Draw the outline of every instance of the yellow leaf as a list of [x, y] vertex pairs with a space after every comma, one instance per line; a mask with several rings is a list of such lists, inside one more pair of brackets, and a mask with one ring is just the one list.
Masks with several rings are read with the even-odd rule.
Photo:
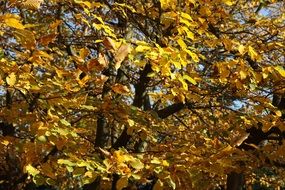
[[64, 119], [60, 119], [60, 121], [63, 125], [67, 126], [71, 126], [71, 125], [68, 121]]
[[41, 135], [37, 137], [37, 140], [41, 142], [46, 142], [47, 140], [46, 136], [45, 135]]
[[140, 170], [144, 168], [144, 164], [138, 159], [134, 158], [135, 159], [130, 160], [130, 162], [129, 162], [132, 167], [137, 170]]
[[243, 70], [242, 70], [238, 73], [240, 74], [240, 78], [243, 80], [244, 79], [246, 79], [247, 75], [247, 73]]
[[251, 59], [253, 60], [257, 60], [259, 57], [258, 53], [256, 52], [252, 46], [248, 46], [248, 53]]
[[6, 146], [10, 144], [10, 142], [6, 140], [4, 140], [0, 143]]
[[92, 7], [90, 2], [88, 1], [75, 0], [74, 2], [79, 4], [83, 7], [87, 6], [85, 7], [90, 8]]
[[23, 24], [20, 22], [19, 18], [13, 15], [5, 15], [4, 20], [4, 21], [6, 24], [7, 25], [10, 27], [18, 29], [23, 29], [25, 28]]
[[128, 9], [132, 12], [135, 13], [136, 11], [132, 6], [122, 3], [114, 3], [113, 6], [116, 6]]
[[234, 4], [233, 0], [223, 0], [223, 1], [226, 5], [230, 6]]
[[30, 164], [26, 166], [25, 169], [27, 173], [33, 176], [35, 176], [40, 173], [40, 171], [34, 167]]
[[280, 110], [276, 110], [278, 111], [275, 111], [276, 116], [281, 117], [282, 116], [282, 112]]
[[160, 0], [161, 8], [164, 10], [171, 8], [169, 9], [175, 9], [177, 4], [177, 0]]
[[165, 160], [163, 160], [162, 165], [168, 167], [169, 165], [169, 163]]
[[179, 45], [183, 50], [186, 49], [187, 49], [187, 45], [185, 43], [182, 38], [179, 38], [177, 41], [177, 42]]
[[231, 51], [232, 49], [233, 44], [231, 40], [227, 38], [225, 38], [222, 40], [226, 50]]
[[168, 185], [172, 187], [172, 189], [176, 189], [176, 184], [175, 183], [170, 176], [170, 175], [164, 179], [167, 179]]
[[180, 62], [176, 61], [171, 62], [173, 63], [176, 69], [181, 69], [181, 65]]
[[281, 66], [277, 66], [273, 68], [277, 71], [278, 71], [279, 74], [283, 77], [285, 77], [285, 69]]
[[[192, 31], [186, 30], [185, 29], [186, 34], [189, 39], [194, 40], [195, 38], [194, 33], [190, 32]], [[184, 27], [183, 26], [183, 28], [184, 28]]]
[[119, 179], [116, 184], [116, 188], [117, 190], [121, 190], [126, 187], [128, 186], [128, 178], [127, 177], [123, 177]]
[[161, 164], [161, 161], [156, 157], [154, 157], [151, 161], [152, 164]]
[[134, 126], [135, 122], [131, 119], [126, 120], [128, 121], [129, 126], [132, 126], [130, 127]]
[[182, 17], [191, 21], [193, 21], [192, 17], [188, 14], [183, 12], [181, 12], [181, 15]]
[[14, 86], [16, 82], [16, 76], [14, 72], [13, 72], [6, 77], [6, 81], [9, 86]]
[[192, 28], [198, 25], [194, 23], [196, 22], [190, 22], [190, 21], [186, 19], [181, 18], [179, 19], [180, 23], [181, 23], [185, 24], [187, 27]]
[[151, 47], [142, 45], [140, 45], [136, 47], [135, 50], [136, 52], [141, 53], [139, 52], [144, 52], [151, 49]]
[[195, 38], [194, 33], [191, 32], [188, 27], [184, 26], [180, 27], [177, 29], [179, 33], [179, 34], [183, 34], [186, 33], [187, 38], [191, 39], [192, 40], [196, 39]]
[[241, 55], [244, 55], [245, 51], [245, 46], [241, 45], [239, 45], [238, 50]]
[[58, 159], [57, 163], [60, 164], [72, 167], [75, 166], [77, 165], [75, 163], [70, 161], [71, 160], [63, 159]]
[[179, 77], [178, 78], [178, 79], [181, 83], [184, 90], [188, 91], [188, 85], [181, 76]]
[[183, 75], [183, 79], [184, 79], [195, 85], [198, 83], [191, 77], [187, 75]]
[[189, 50], [185, 49], [184, 51], [191, 56], [192, 60], [195, 62], [199, 62], [199, 58], [197, 54]]

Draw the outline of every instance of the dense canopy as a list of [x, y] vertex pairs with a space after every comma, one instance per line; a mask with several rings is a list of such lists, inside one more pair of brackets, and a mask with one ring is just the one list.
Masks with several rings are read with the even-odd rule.
[[255, 188], [263, 186], [285, 187], [285, 145], [282, 141], [285, 137], [285, 44], [285, 2], [275, 0], [94, 0], [0, 0], [0, 189], [12, 190], [19, 189], [36, 190], [44, 187], [50, 189], [142, 189], [240, 189], [245, 186]]

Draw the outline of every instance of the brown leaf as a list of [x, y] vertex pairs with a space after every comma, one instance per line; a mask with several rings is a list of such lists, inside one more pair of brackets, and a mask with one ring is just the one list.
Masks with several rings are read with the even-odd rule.
[[115, 61], [116, 59], [115, 68], [117, 70], [120, 68], [121, 64], [127, 56], [129, 54], [130, 50], [129, 46], [126, 44], [122, 44], [117, 51], [115, 55]]
[[129, 93], [129, 89], [125, 86], [121, 84], [117, 84], [119, 83], [116, 84], [112, 86], [112, 90], [116, 93], [121, 94], [128, 94]]
[[24, 47], [28, 49], [34, 49], [35, 45], [36, 47], [36, 42], [33, 32], [32, 32], [28, 30], [16, 30], [15, 32], [14, 30], [14, 35], [19, 43]]
[[49, 25], [50, 30], [51, 29], [54, 29], [58, 27], [62, 22], [61, 20], [57, 20], [55, 21]]
[[54, 41], [57, 35], [58, 34], [50, 34], [46, 35], [40, 38], [39, 41], [42, 45], [46, 46], [50, 43]]
[[79, 53], [81, 58], [84, 59], [90, 54], [90, 52], [88, 48], [84, 48], [80, 49], [80, 52]]
[[114, 40], [109, 37], [107, 37], [103, 40], [102, 44], [103, 43], [106, 48], [106, 49], [111, 50], [115, 50], [116, 49], [116, 45], [114, 41]]
[[108, 66], [108, 62], [104, 54], [100, 53], [97, 59], [92, 59], [87, 63], [87, 67], [89, 71], [90, 70], [94, 69], [99, 72], [103, 70]]
[[248, 138], [249, 134], [250, 133], [246, 133], [236, 141], [233, 146], [235, 147], [239, 146]]
[[22, 5], [26, 8], [35, 9], [39, 9], [44, 0], [27, 0], [22, 3]]
[[128, 178], [127, 177], [123, 177], [119, 179], [116, 184], [116, 189], [121, 190], [126, 187], [128, 186]]

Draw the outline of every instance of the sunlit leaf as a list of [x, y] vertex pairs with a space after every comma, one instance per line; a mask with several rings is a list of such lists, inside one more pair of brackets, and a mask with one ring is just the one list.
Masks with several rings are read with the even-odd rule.
[[245, 51], [245, 46], [241, 45], [239, 45], [238, 48], [239, 53], [242, 55], [244, 55]]
[[225, 4], [230, 6], [234, 4], [234, 0], [223, 0], [223, 1]]
[[72, 166], [70, 167], [76, 166], [76, 163], [72, 162], [69, 160], [64, 159], [60, 159], [56, 162], [59, 164], [62, 164], [68, 166]]
[[249, 55], [252, 60], [256, 60], [259, 59], [259, 55], [258, 54], [252, 46], [248, 46], [248, 51]]
[[134, 169], [139, 170], [143, 169], [144, 168], [144, 164], [138, 159], [132, 159], [131, 161], [130, 159], [130, 164]]
[[27, 173], [33, 176], [35, 176], [40, 173], [40, 171], [34, 167], [30, 164], [26, 166], [25, 169]]
[[246, 79], [247, 75], [247, 73], [243, 70], [241, 70], [240, 73], [239, 71], [240, 77], [242, 80]]
[[14, 86], [17, 80], [16, 74], [13, 72], [6, 77], [6, 81], [9, 86]]
[[191, 77], [187, 75], [183, 75], [183, 79], [184, 79], [195, 85], [198, 83]]
[[281, 66], [277, 66], [273, 68], [277, 71], [278, 71], [279, 74], [283, 77], [285, 77], [285, 69]]
[[18, 29], [23, 29], [25, 28], [23, 24], [20, 22], [19, 17], [13, 16], [15, 15], [5, 15], [4, 20], [7, 26]]
[[10, 142], [6, 140], [2, 140], [4, 141], [1, 141], [1, 145], [2, 144], [6, 146], [10, 144]]

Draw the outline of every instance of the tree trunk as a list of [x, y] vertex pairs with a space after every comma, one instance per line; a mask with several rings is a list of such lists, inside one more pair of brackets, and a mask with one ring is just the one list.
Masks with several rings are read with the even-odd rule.
[[100, 147], [102, 148], [106, 146], [107, 146], [108, 141], [109, 131], [108, 124], [105, 117], [101, 114], [100, 114], [97, 119], [97, 126], [96, 130], [97, 128], [96, 134], [95, 145], [96, 147]]
[[227, 179], [226, 189], [229, 190], [241, 190], [243, 189], [245, 184], [244, 175], [242, 173], [230, 172], [232, 173], [228, 174]]

